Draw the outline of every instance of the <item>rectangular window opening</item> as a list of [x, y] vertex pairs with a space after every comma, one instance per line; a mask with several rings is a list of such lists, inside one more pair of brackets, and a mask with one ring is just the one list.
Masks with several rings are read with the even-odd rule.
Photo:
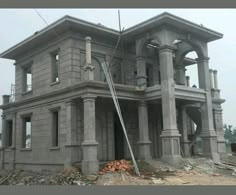
[[52, 61], [52, 82], [58, 82], [59, 80], [59, 53], [57, 52], [51, 55]]
[[52, 147], [58, 147], [59, 145], [59, 112], [57, 111], [53, 111], [52, 114]]
[[23, 82], [24, 87], [23, 85], [24, 92], [27, 92], [32, 90], [32, 78], [31, 65], [30, 67], [24, 68], [24, 79], [23, 77], [24, 83]]
[[23, 133], [22, 138], [23, 136], [22, 144], [22, 148], [31, 148], [31, 136], [32, 130], [31, 121], [31, 117], [24, 117], [23, 120]]

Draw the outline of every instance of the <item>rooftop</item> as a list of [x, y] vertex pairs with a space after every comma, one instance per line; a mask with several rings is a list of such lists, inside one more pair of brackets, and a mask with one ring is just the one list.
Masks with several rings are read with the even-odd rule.
[[[39, 31], [38, 31], [29, 37], [17, 44], [0, 54], [1, 58], [13, 59], [23, 51], [28, 50], [32, 48], [37, 44], [49, 39], [52, 37], [55, 37], [55, 31], [59, 34], [67, 30], [72, 28], [76, 30], [85, 31], [89, 33], [96, 31], [96, 33], [99, 33], [111, 38], [116, 38], [119, 36], [120, 32], [111, 28], [98, 24], [93, 23], [73, 17], [66, 15], [58, 20]], [[122, 35], [125, 40], [131, 39], [136, 35], [149, 30], [157, 26], [164, 24], [168, 24], [179, 29], [184, 30], [190, 33], [200, 36], [209, 42], [222, 38], [223, 34], [194, 23], [179, 17], [166, 12], [163, 13], [131, 27], [123, 31]]]

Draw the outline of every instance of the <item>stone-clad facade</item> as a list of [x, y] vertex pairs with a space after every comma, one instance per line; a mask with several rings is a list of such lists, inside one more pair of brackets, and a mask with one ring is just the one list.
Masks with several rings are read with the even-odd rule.
[[[12, 169], [17, 168], [38, 170], [43, 169], [58, 169], [76, 164], [81, 164], [83, 173], [90, 174], [99, 170], [99, 163], [116, 159], [131, 158], [124, 138], [121, 126], [100, 64], [106, 62], [109, 66], [114, 81], [129, 139], [135, 155], [139, 159], [159, 158], [169, 163], [176, 163], [183, 157], [194, 155], [193, 145], [194, 135], [201, 135], [203, 146], [202, 151], [203, 155], [210, 157], [217, 161], [225, 152], [225, 142], [223, 134], [222, 109], [221, 105], [224, 101], [220, 96], [220, 90], [218, 89], [217, 72], [209, 69], [208, 42], [223, 38], [222, 34], [185, 20], [168, 13], [164, 13], [149, 20], [123, 31], [121, 37], [121, 41], [112, 59], [113, 51], [119, 36], [119, 32], [101, 25], [97, 25], [68, 16], [64, 17], [11, 48], [1, 54], [0, 57], [15, 60], [15, 101], [9, 101], [9, 95], [4, 95], [2, 109], [2, 131], [3, 143], [0, 152], [0, 168]], [[199, 89], [189, 86], [189, 78], [185, 73], [185, 68], [190, 65], [198, 66]], [[194, 51], [199, 55], [197, 59], [186, 58], [187, 53]]]

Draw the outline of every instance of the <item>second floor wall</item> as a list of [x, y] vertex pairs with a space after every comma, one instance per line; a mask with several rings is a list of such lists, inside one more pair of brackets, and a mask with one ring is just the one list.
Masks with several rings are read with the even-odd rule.
[[[86, 35], [75, 33], [68, 33], [61, 36], [61, 40], [56, 39], [35, 47], [35, 50], [30, 51], [21, 56], [16, 60], [15, 67], [15, 100], [17, 101], [28, 97], [32, 97], [45, 94], [77, 84], [84, 80], [84, 68], [86, 61], [85, 39]], [[105, 78], [101, 64], [105, 62], [109, 65], [114, 83], [129, 85], [136, 85], [137, 70], [136, 65], [136, 55], [132, 48], [128, 48], [122, 51], [118, 49], [115, 54], [111, 63], [110, 64], [115, 45], [114, 41], [109, 41], [102, 37], [91, 36], [92, 40], [92, 64], [95, 68], [94, 79], [98, 81], [105, 82]], [[149, 86], [160, 83], [158, 60], [152, 57], [147, 57], [146, 61], [147, 65], [146, 71], [147, 73]]]

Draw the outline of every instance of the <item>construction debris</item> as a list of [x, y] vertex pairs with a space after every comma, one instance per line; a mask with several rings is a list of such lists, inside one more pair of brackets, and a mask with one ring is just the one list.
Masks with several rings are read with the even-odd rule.
[[133, 168], [130, 162], [125, 160], [116, 160], [112, 161], [106, 164], [105, 165], [99, 172], [99, 174], [103, 174], [107, 172], [112, 172], [119, 171], [117, 172], [123, 171], [127, 171], [129, 172], [133, 170]]
[[0, 185], [89, 185], [93, 182], [90, 182], [86, 177], [82, 177], [82, 176], [79, 171], [75, 168], [69, 168], [71, 169], [66, 169], [62, 171], [56, 173], [44, 171], [38, 172], [26, 171], [18, 170], [12, 171], [8, 171], [2, 175], [0, 175]]
[[42, 171], [38, 172], [18, 170], [11, 171], [3, 170], [0, 171], [0, 185], [80, 185], [152, 185], [181, 185], [185, 184], [196, 185], [204, 185], [208, 184], [212, 185], [221, 184], [236, 184], [236, 167], [220, 163], [215, 163], [211, 160], [206, 158], [199, 158], [193, 159], [183, 159], [183, 161], [174, 166], [169, 165], [163, 162], [156, 160], [150, 160], [150, 163], [139, 160], [137, 162], [140, 169], [141, 176], [137, 177], [134, 171], [132, 161], [122, 160], [116, 160], [109, 162], [100, 170], [98, 174], [84, 176], [80, 172], [78, 168], [68, 168], [58, 172], [48, 171]]

